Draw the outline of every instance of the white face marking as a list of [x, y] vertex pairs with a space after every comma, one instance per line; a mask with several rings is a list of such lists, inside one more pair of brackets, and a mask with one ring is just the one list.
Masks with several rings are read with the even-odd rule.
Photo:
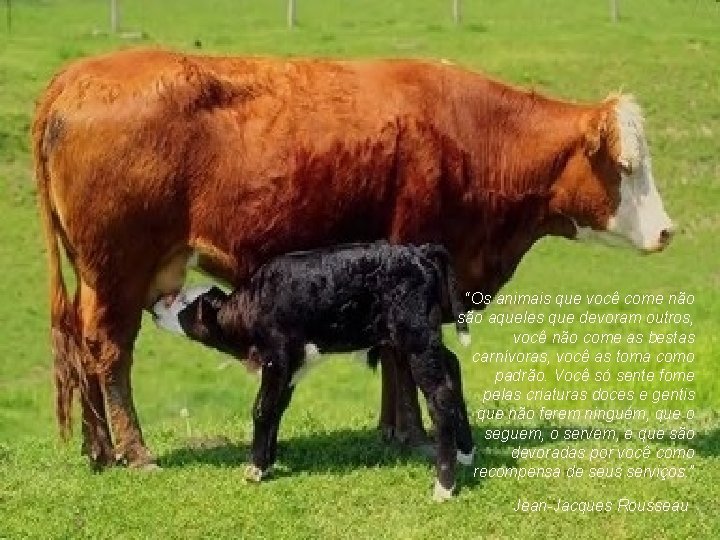
[[608, 221], [605, 235], [599, 231], [589, 231], [585, 228], [578, 227], [577, 239], [597, 239], [617, 246], [619, 239], [631, 244], [638, 249], [645, 251], [657, 251], [665, 247], [673, 230], [673, 224], [664, 209], [662, 201], [654, 182], [650, 157], [644, 133], [642, 115], [636, 103], [630, 97], [621, 97], [617, 103], [616, 117], [619, 129], [621, 151], [620, 160], [624, 170], [621, 176], [620, 193], [620, 203], [614, 215]]
[[195, 300], [199, 296], [209, 291], [214, 285], [207, 285], [194, 286], [180, 291], [169, 306], [165, 304], [165, 299], [162, 298], [155, 303], [152, 309], [154, 321], [158, 327], [180, 335], [186, 335], [181, 326], [178, 319], [179, 313]]
[[649, 156], [645, 155], [639, 167], [630, 174], [622, 173], [621, 187], [620, 191], [621, 199], [615, 215], [610, 218], [607, 225], [607, 231], [627, 239], [637, 248], [644, 251], [656, 251], [664, 248], [673, 229], [673, 224], [664, 209], [662, 201], [654, 183]]

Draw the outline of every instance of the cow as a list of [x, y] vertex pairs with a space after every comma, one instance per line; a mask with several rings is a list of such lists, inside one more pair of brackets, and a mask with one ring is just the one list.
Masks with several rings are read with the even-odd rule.
[[375, 243], [371, 244], [350, 244], [282, 255], [261, 266], [248, 282], [227, 295], [218, 287], [185, 289], [171, 303], [161, 298], [153, 308], [155, 320], [161, 326], [244, 361], [251, 370], [261, 373], [261, 383], [252, 411], [254, 429], [250, 464], [246, 469], [246, 478], [257, 483], [269, 474], [276, 459], [278, 430], [283, 413], [290, 403], [295, 385], [310, 367], [317, 364], [318, 352], [351, 352], [367, 348], [369, 366], [376, 367], [380, 348], [390, 348], [398, 362], [406, 361], [413, 380], [423, 392], [437, 432], [436, 478], [433, 496], [438, 502], [451, 498], [455, 487], [455, 459], [466, 465], [472, 464], [474, 448], [462, 387], [460, 365], [457, 356], [444, 345], [442, 338], [443, 309], [453, 319], [459, 336], [469, 337], [467, 323], [460, 322], [462, 310], [448, 254], [441, 246], [410, 246]]
[[[461, 289], [495, 295], [536, 240], [549, 234], [575, 239], [595, 237], [622, 239], [645, 253], [663, 250], [674, 230], [655, 186], [641, 112], [632, 97], [614, 94], [598, 103], [570, 103], [519, 89], [457, 66], [413, 60], [357, 61], [200, 56], [159, 50], [132, 50], [79, 60], [57, 73], [39, 100], [32, 127], [32, 143], [40, 213], [49, 261], [51, 330], [57, 415], [62, 435], [68, 432], [74, 388], [80, 387], [84, 452], [97, 467], [120, 462], [132, 467], [153, 468], [156, 461], [144, 442], [131, 391], [132, 350], [144, 309], [182, 287], [188, 262], [228, 284], [241, 284], [263, 263], [283, 253], [352, 241], [388, 240], [394, 243], [439, 243], [449, 249]], [[422, 431], [414, 386], [381, 359], [383, 378], [381, 426], [398, 431]], [[72, 299], [61, 272], [61, 245], [77, 278]]]

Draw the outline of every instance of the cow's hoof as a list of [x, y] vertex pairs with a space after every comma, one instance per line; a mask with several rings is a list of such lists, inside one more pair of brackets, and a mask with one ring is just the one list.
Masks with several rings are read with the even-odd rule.
[[469, 454], [465, 454], [459, 450], [457, 450], [457, 462], [464, 466], [470, 466], [473, 464], [475, 452], [475, 448], [473, 447]]
[[162, 471], [162, 468], [158, 464], [153, 462], [141, 464], [134, 465], [136, 464], [130, 464], [128, 467], [131, 469], [149, 473], [158, 472]]
[[453, 498], [453, 493], [455, 486], [448, 488], [444, 488], [436, 478], [433, 495], [433, 500], [437, 502], [443, 502], [449, 500]]
[[117, 464], [123, 464], [129, 469], [146, 472], [156, 472], [162, 470], [151, 453], [145, 450], [144, 452], [135, 454], [132, 459], [128, 458], [127, 454], [117, 453], [115, 457]]
[[99, 472], [105, 468], [110, 467], [116, 464], [115, 458], [111, 448], [104, 449], [100, 446], [93, 445], [92, 448], [87, 448], [84, 444], [81, 453], [81, 454], [87, 456], [90, 466], [93, 471]]
[[156, 471], [160, 469], [153, 454], [145, 447], [141, 445], [133, 445], [126, 448], [116, 447], [114, 454], [115, 464], [127, 467], [129, 469], [145, 471]]
[[381, 424], [377, 427], [380, 432], [381, 438], [384, 442], [391, 442], [395, 437], [395, 429], [393, 425], [388, 424], [384, 425], [385, 424]]
[[87, 454], [88, 462], [92, 471], [96, 472], [100, 472], [105, 469], [114, 466], [116, 462], [112, 454], [108, 455], [103, 453], [91, 453]]
[[113, 448], [107, 441], [99, 438], [95, 438], [85, 437], [82, 444], [81, 450], [81, 454], [87, 457], [92, 471], [99, 472], [105, 468], [110, 467], [116, 464]]
[[269, 469], [264, 471], [258, 467], [252, 464], [246, 466], [244, 473], [244, 479], [249, 482], [256, 483], [260, 482], [269, 475], [270, 471]]

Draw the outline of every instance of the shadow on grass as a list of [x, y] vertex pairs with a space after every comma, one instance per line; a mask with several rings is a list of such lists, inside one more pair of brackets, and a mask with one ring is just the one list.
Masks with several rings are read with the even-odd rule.
[[[290, 473], [278, 472], [278, 477], [301, 472], [316, 473], [346, 473], [359, 468], [390, 466], [411, 463], [423, 463], [431, 465], [432, 459], [421, 451], [396, 444], [383, 442], [377, 430], [368, 428], [356, 430], [343, 429], [285, 438], [281, 437], [278, 446], [278, 461], [289, 469]], [[161, 457], [160, 464], [164, 467], [181, 467], [193, 464], [203, 464], [221, 467], [240, 467], [247, 463], [250, 449], [248, 443], [236, 443], [224, 438], [189, 441], [187, 446], [173, 450]], [[535, 430], [535, 438], [531, 440], [517, 440], [485, 439], [485, 428], [474, 427], [473, 436], [479, 451], [475, 460], [475, 466], [492, 467], [515, 467], [518, 461], [509, 455], [510, 450], [519, 445], [525, 448], [539, 446], [551, 443], [550, 434], [552, 429], [566, 430], [562, 427], [526, 428]], [[518, 427], [493, 429], [518, 431]], [[467, 485], [473, 485], [479, 482], [470, 480]], [[567, 429], [583, 429], [575, 426]]]
[[[430, 469], [433, 460], [421, 451], [382, 441], [379, 431], [369, 428], [354, 430], [345, 429], [281, 438], [278, 445], [278, 460], [280, 465], [273, 474], [273, 478], [290, 477], [303, 473], [324, 473], [346, 474], [362, 468], [389, 467], [411, 463], [426, 464]], [[478, 452], [473, 465], [468, 467], [457, 466], [458, 483], [465, 489], [474, 489], [488, 480], [474, 475], [474, 467], [496, 468], [503, 467], [510, 468], [518, 466], [518, 460], [510, 454], [515, 447], [530, 448], [538, 447], [556, 442], [577, 443], [590, 438], [590, 427], [574, 426], [553, 426], [531, 427], [505, 426], [488, 428], [473, 426], [473, 434]], [[250, 444], [233, 442], [224, 437], [186, 440], [186, 446], [171, 451], [160, 458], [160, 466], [170, 468], [201, 464], [219, 467], [240, 468], [249, 462]], [[697, 437], [695, 448], [700, 452], [709, 452], [716, 456], [720, 445], [720, 431], [716, 430]], [[566, 430], [573, 430], [578, 435], [576, 439], [565, 441], [561, 438], [554, 442], [549, 435], [554, 430], [559, 430], [562, 436]], [[518, 430], [533, 430], [533, 438], [526, 440], [517, 440]], [[505, 433], [506, 437], [486, 439], [486, 433], [489, 429], [499, 434]]]
[[[383, 442], [378, 431], [370, 428], [352, 430], [342, 429], [292, 437], [284, 438], [281, 430], [278, 451], [283, 461], [297, 465], [299, 470], [333, 470], [338, 467], [342, 469], [357, 466], [376, 466], [385, 463], [430, 461], [428, 457], [419, 450], [415, 450], [393, 443]], [[568, 442], [578, 442], [589, 438], [591, 427], [577, 426], [545, 426], [541, 427], [495, 426], [488, 428], [473, 426], [473, 436], [477, 449], [490, 449], [493, 453], [518, 446], [529, 448], [562, 441], [553, 441], [549, 435], [554, 429], [563, 434], [566, 429], [578, 432], [578, 438]], [[171, 467], [194, 463], [200, 463], [221, 466], [235, 466], [245, 463], [250, 449], [248, 443], [235, 443], [224, 437], [186, 440], [187, 446], [172, 451], [162, 457], [162, 465]], [[491, 431], [507, 437], [486, 439], [486, 431]], [[522, 440], [517, 438], [520, 432], [532, 433], [532, 439]]]
[[[278, 447], [279, 466], [273, 474], [274, 478], [291, 477], [302, 473], [333, 474], [347, 474], [361, 468], [391, 467], [408, 464], [425, 464], [430, 470], [433, 461], [421, 451], [382, 441], [378, 430], [368, 428], [355, 430], [342, 429], [284, 438], [282, 432]], [[483, 427], [473, 426], [473, 435], [478, 451], [473, 465], [469, 467], [457, 466], [458, 484], [464, 489], [475, 489], [489, 480], [474, 476], [474, 467], [495, 468], [503, 467], [512, 468], [518, 466], [518, 460], [512, 456], [512, 450], [518, 446], [525, 449], [535, 448], [554, 443], [573, 445], [592, 438], [593, 430], [604, 428], [595, 426], [552, 426], [545, 425], [536, 427], [502, 426]], [[160, 459], [161, 466], [169, 468], [200, 464], [221, 467], [241, 468], [248, 463], [250, 449], [248, 443], [237, 443], [223, 437], [216, 438], [188, 440], [185, 447], [172, 450]], [[698, 453], [715, 456], [720, 454], [720, 430], [716, 429], [696, 435], [691, 445]], [[532, 432], [532, 439], [522, 440], [517, 438], [521, 431]], [[563, 439], [566, 430], [572, 430], [575, 438], [568, 440]], [[555, 430], [559, 431], [560, 437], [553, 441], [550, 435]], [[486, 438], [486, 432], [491, 432], [491, 438]]]
[[701, 432], [695, 436], [692, 440], [684, 442], [686, 446], [695, 450], [699, 454], [705, 456], [710, 456], [715, 457], [720, 456], [720, 428], [716, 428], [710, 430]]
[[[335, 431], [317, 433], [286, 438], [281, 433], [278, 445], [278, 461], [295, 474], [299, 472], [330, 472], [345, 473], [358, 468], [411, 463], [430, 463], [429, 458], [420, 452], [409, 449], [396, 444], [383, 442], [378, 431], [374, 429], [365, 429], [355, 430], [342, 429]], [[222, 467], [240, 467], [248, 462], [250, 448], [248, 443], [237, 443], [226, 440], [222, 443], [201, 445], [195, 444], [174, 450], [161, 457], [160, 465], [164, 467], [180, 467], [192, 464], [204, 464]], [[277, 476], [285, 476], [284, 472], [279, 472]]]

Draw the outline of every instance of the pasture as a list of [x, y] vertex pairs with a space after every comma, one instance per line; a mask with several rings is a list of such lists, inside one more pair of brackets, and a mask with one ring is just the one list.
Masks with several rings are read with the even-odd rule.
[[[0, 22], [0, 389], [0, 538], [435, 538], [720, 538], [720, 379], [719, 375], [720, 237], [720, 3], [708, 0], [621, 0], [621, 21], [610, 24], [606, 1], [522, 0], [465, 2], [463, 25], [452, 26], [449, 1], [298, 0], [299, 27], [286, 30], [282, 2], [175, 1], [122, 0], [122, 29], [144, 32], [133, 40], [107, 35], [107, 3], [93, 0], [22, 0], [13, 2], [12, 33]], [[133, 386], [145, 436], [164, 470], [152, 474], [116, 468], [95, 475], [79, 455], [79, 428], [69, 445], [59, 443], [53, 417], [45, 259], [36, 208], [28, 135], [35, 99], [53, 73], [72, 58], [125, 47], [156, 46], [230, 54], [319, 55], [333, 57], [409, 57], [445, 59], [566, 99], [599, 100], [618, 88], [635, 94], [645, 110], [656, 181], [679, 231], [668, 251], [643, 257], [631, 251], [546, 238], [531, 250], [504, 292], [587, 293], [692, 293], [696, 301], [686, 309], [693, 321], [696, 379], [685, 386], [695, 391], [694, 440], [685, 443], [649, 442], [651, 450], [692, 447], [694, 468], [687, 479], [478, 479], [469, 470], [460, 474], [461, 491], [455, 500], [439, 506], [430, 500], [431, 463], [418, 454], [381, 442], [375, 428], [379, 411], [380, 377], [341, 357], [304, 379], [282, 423], [278, 474], [262, 486], [247, 485], [241, 478], [251, 432], [250, 408], [258, 383], [239, 364], [158, 330], [146, 319], [136, 349]], [[687, 513], [520, 513], [513, 510], [518, 499], [555, 501], [558, 497], [579, 501], [658, 498], [691, 502]], [[471, 361], [472, 352], [512, 348], [512, 329], [476, 325], [470, 350], [461, 351], [465, 392], [471, 413], [481, 407], [479, 396], [493, 381], [493, 371]], [[472, 421], [479, 452], [474, 466], [523, 466], [531, 461], [512, 457], [513, 442], [485, 441], [485, 429], [507, 427], [507, 421]], [[573, 427], [567, 421], [535, 421], [529, 428]], [[578, 440], [569, 446], [589, 450], [602, 446], [602, 441]], [[683, 460], [651, 458], [644, 465], [673, 465]], [[599, 332], [619, 331], [617, 322], [594, 325]], [[688, 402], [668, 400], [663, 406], [687, 410]], [[556, 407], [592, 406], [587, 402], [557, 402]], [[514, 308], [491, 305], [487, 313], [507, 313]], [[602, 462], [609, 467], [624, 464], [616, 455]], [[460, 351], [453, 331], [446, 332], [449, 345]], [[534, 465], [552, 466], [552, 458], [532, 459]], [[671, 333], [673, 324], [659, 324], [652, 329]], [[667, 388], [657, 381], [642, 386], [650, 390]], [[551, 356], [563, 349], [556, 345], [544, 346]], [[535, 448], [564, 446], [546, 441]], [[661, 427], [653, 418], [642, 427]], [[518, 383], [514, 388], [530, 389], [531, 383]], [[561, 382], [559, 390], [578, 384]]]

